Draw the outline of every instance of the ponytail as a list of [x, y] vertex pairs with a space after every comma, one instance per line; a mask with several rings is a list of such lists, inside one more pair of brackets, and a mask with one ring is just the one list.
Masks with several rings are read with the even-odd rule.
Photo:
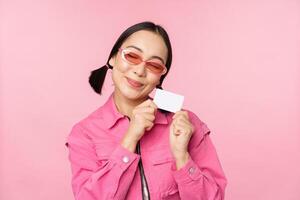
[[112, 66], [107, 63], [107, 64], [95, 70], [91, 71], [91, 73], [89, 77], [89, 81], [90, 85], [96, 93], [97, 93], [101, 95], [102, 88], [107, 72], [108, 69], [112, 69]]

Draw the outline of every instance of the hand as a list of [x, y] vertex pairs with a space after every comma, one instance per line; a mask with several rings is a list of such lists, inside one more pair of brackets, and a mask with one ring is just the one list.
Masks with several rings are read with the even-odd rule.
[[144, 135], [145, 131], [149, 131], [153, 127], [155, 118], [155, 115], [157, 111], [157, 107], [154, 102], [150, 99], [148, 99], [134, 108], [131, 115], [130, 124], [127, 132], [126, 135], [133, 139], [137, 141]]
[[172, 122], [170, 126], [170, 143], [171, 151], [176, 160], [177, 161], [181, 160], [185, 160], [189, 158], [188, 149], [188, 145], [191, 137], [194, 131], [194, 127], [192, 123], [189, 120], [188, 112], [180, 110], [175, 113], [172, 118]]

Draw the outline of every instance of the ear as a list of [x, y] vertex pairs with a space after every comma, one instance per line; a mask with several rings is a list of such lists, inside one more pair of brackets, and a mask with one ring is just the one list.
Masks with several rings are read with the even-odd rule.
[[115, 65], [116, 57], [114, 56], [112, 56], [109, 61], [109, 63], [112, 67], [113, 66]]

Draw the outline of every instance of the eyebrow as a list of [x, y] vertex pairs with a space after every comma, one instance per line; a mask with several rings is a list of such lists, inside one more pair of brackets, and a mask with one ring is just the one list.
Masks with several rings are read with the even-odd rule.
[[[130, 45], [125, 48], [129, 48], [128, 47], [134, 48], [143, 53], [143, 50], [138, 47], [137, 47], [133, 45]], [[153, 55], [155, 56], [151, 56], [150, 59], [152, 58], [156, 58], [162, 61], [163, 64], [164, 62], [164, 61], [161, 57], [157, 56]]]

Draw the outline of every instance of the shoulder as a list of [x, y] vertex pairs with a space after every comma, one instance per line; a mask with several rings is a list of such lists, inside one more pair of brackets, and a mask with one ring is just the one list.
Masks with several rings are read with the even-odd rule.
[[102, 111], [102, 105], [95, 110], [89, 113], [81, 119], [77, 121], [74, 122], [70, 129], [66, 139], [68, 144], [68, 142], [76, 142], [78, 142], [77, 143], [81, 141], [90, 141], [92, 140], [92, 136], [91, 133], [95, 130], [95, 126], [97, 126], [98, 129], [99, 127], [99, 123], [101, 126], [101, 118], [102, 118], [100, 114]]

